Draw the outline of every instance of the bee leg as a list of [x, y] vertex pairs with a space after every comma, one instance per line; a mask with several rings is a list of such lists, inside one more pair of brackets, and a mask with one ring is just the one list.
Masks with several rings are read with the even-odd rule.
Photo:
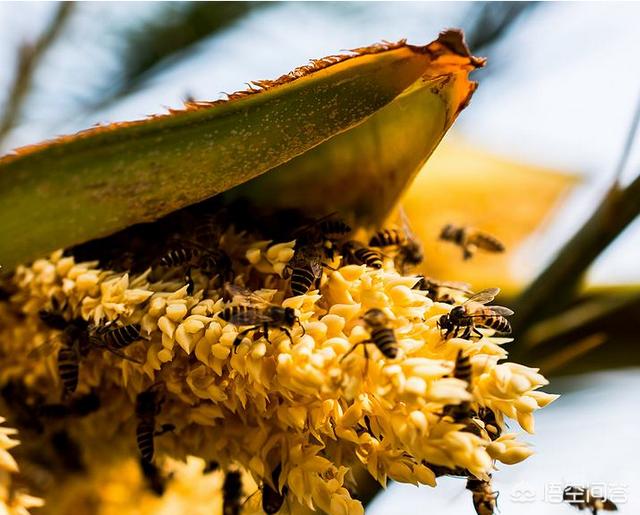
[[175, 430], [175, 425], [173, 424], [162, 424], [161, 428], [158, 430], [154, 432], [154, 436], [160, 436], [168, 432]]
[[474, 325], [473, 330], [474, 334], [480, 338], [482, 338], [484, 336]]
[[263, 332], [264, 336], [268, 343], [272, 344], [271, 340], [269, 338], [269, 327], [268, 323], [265, 323], [263, 326]]
[[135, 363], [141, 365], [145, 364], [141, 361], [135, 358], [130, 357], [119, 351], [110, 347], [105, 347], [108, 351], [121, 358]]
[[290, 331], [285, 327], [280, 327], [280, 331], [281, 329], [287, 336], [292, 344], [293, 344], [293, 340]]
[[239, 332], [233, 342], [234, 350], [237, 354], [237, 350], [238, 346], [249, 332], [253, 331], [259, 328], [259, 326], [253, 326], [243, 331]]
[[364, 340], [353, 345], [351, 349], [345, 354], [344, 354], [340, 360], [340, 363], [350, 354], [360, 345], [365, 345], [365, 355], [369, 355], [366, 348], [366, 344], [369, 343], [373, 343], [372, 340], [368, 339], [370, 340]]

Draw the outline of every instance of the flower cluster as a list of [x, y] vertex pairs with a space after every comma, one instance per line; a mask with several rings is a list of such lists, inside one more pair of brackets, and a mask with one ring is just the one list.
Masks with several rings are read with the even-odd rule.
[[[99, 407], [91, 412], [44, 420], [45, 433], [61, 428], [82, 451], [83, 466], [90, 470], [112, 467], [139, 454], [136, 448], [136, 396], [162, 384], [163, 398], [155, 424], [172, 424], [173, 430], [155, 438], [155, 463], [197, 458], [219, 464], [221, 470], [241, 469], [245, 475], [242, 498], [251, 498], [243, 507], [244, 512], [259, 511], [253, 493], [268, 487], [285, 496], [284, 506], [296, 514], [315, 509], [334, 514], [362, 514], [362, 505], [351, 495], [358, 490], [353, 469], [362, 466], [382, 485], [390, 480], [435, 486], [437, 476], [453, 472], [488, 480], [497, 461], [513, 465], [532, 453], [508, 428], [507, 419], [514, 420], [526, 431], [533, 432], [533, 412], [556, 398], [538, 389], [548, 382], [534, 369], [505, 361], [504, 340], [481, 328], [482, 338], [443, 337], [437, 321], [455, 306], [434, 300], [424, 291], [415, 288], [418, 277], [400, 275], [388, 258], [381, 270], [355, 264], [324, 269], [316, 288], [303, 295], [287, 297], [287, 265], [295, 254], [295, 241], [278, 243], [225, 236], [219, 242], [233, 258], [234, 289], [224, 288], [196, 269], [193, 273], [195, 287], [191, 295], [182, 270], [134, 274], [98, 268], [98, 262], [80, 262], [59, 252], [17, 270], [9, 285], [11, 300], [0, 303], [0, 387], [19, 383], [29, 394], [23, 399], [29, 413], [36, 404], [70, 406], [81, 396], [98, 395]], [[73, 395], [63, 397], [56, 352], [66, 344], [58, 331], [43, 323], [38, 312], [62, 305], [66, 320], [81, 318], [93, 326], [139, 324], [141, 339], [123, 349], [124, 358], [105, 347], [93, 347], [79, 358], [79, 383]], [[396, 339], [397, 357], [390, 360], [371, 342], [371, 331], [362, 318], [371, 308], [382, 310]], [[234, 325], [221, 316], [225, 309], [248, 304], [261, 315], [254, 331]], [[296, 323], [290, 326], [264, 317], [268, 305], [295, 309]], [[472, 372], [470, 383], [453, 376], [459, 352], [469, 357]], [[468, 409], [468, 421], [447, 415], [455, 407]], [[186, 469], [202, 477], [202, 460]], [[222, 482], [219, 475], [212, 484], [219, 489]], [[30, 429], [36, 438], [43, 430]], [[251, 296], [241, 294], [250, 286]]]

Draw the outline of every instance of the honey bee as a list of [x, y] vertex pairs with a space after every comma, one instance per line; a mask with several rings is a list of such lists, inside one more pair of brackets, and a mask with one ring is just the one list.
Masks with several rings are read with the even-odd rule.
[[141, 327], [139, 323], [125, 325], [118, 327], [111, 327], [115, 322], [115, 320], [102, 326], [98, 326], [94, 329], [95, 335], [100, 341], [101, 345], [119, 356], [118, 352], [141, 338]]
[[[461, 380], [467, 383], [467, 390], [470, 390], [472, 375], [472, 368], [470, 358], [464, 355], [461, 349], [459, 350], [456, 359], [453, 371], [453, 377]], [[469, 421], [474, 414], [471, 408], [471, 403], [468, 401], [463, 401], [458, 404], [450, 404], [445, 406], [443, 412], [443, 416], [450, 416], [455, 423]], [[477, 426], [473, 425], [467, 425], [474, 432], [476, 432]]]
[[307, 245], [296, 249], [295, 255], [288, 265], [291, 272], [290, 279], [290, 285], [291, 291], [294, 296], [305, 294], [317, 285], [322, 277], [323, 266], [327, 266], [322, 263], [320, 251], [317, 247]]
[[293, 232], [293, 237], [301, 240], [306, 243], [310, 242], [315, 243], [319, 243], [325, 240], [336, 240], [351, 232], [352, 228], [343, 220], [337, 217], [335, 212], [320, 218], [311, 221], [311, 222], [301, 226]]
[[[64, 308], [56, 300], [52, 300], [52, 310], [40, 310], [39, 315], [41, 320], [52, 329], [63, 331], [60, 336], [62, 344], [58, 350], [57, 361], [58, 373], [66, 394], [72, 394], [76, 390], [78, 381], [80, 361], [87, 356], [92, 348], [107, 350], [124, 359], [140, 364], [141, 362], [122, 353], [121, 349], [129, 345], [140, 337], [140, 327], [137, 323], [116, 328], [111, 327], [115, 321], [102, 326], [95, 326], [79, 316], [67, 321], [63, 314]], [[29, 352], [29, 357], [34, 358], [46, 356], [54, 351], [54, 340], [50, 340]]]
[[388, 326], [389, 321], [387, 316], [381, 309], [373, 308], [364, 313], [363, 320], [370, 331], [370, 339], [364, 340], [355, 344], [341, 359], [343, 360], [360, 345], [365, 345], [365, 358], [369, 358], [366, 344], [373, 343], [387, 359], [393, 359], [397, 357], [399, 346], [393, 329]]
[[325, 257], [332, 261], [335, 257], [336, 245], [339, 240], [352, 231], [352, 229], [347, 223], [340, 219], [335, 217], [336, 213], [332, 213], [324, 217], [315, 220], [308, 224], [302, 226], [295, 230], [292, 235], [297, 241], [297, 247], [304, 249], [311, 247], [321, 250]]
[[165, 400], [164, 396], [165, 390], [164, 383], [157, 383], [137, 395], [136, 400], [135, 413], [138, 421], [136, 429], [136, 435], [137, 445], [143, 461], [150, 463], [153, 461], [154, 451], [154, 438], [175, 429], [174, 424], [163, 424], [159, 430], [156, 430], [156, 416], [160, 414], [161, 408]]
[[269, 329], [279, 329], [286, 334], [289, 340], [293, 342], [290, 330], [297, 323], [301, 326], [304, 334], [304, 328], [301, 323], [293, 308], [269, 304], [265, 300], [249, 291], [242, 290], [232, 285], [227, 285], [226, 289], [232, 293], [234, 301], [239, 298], [242, 304], [227, 307], [217, 315], [222, 319], [237, 326], [252, 326], [239, 332], [234, 340], [233, 345], [237, 347], [249, 332], [260, 329], [269, 343]]
[[278, 464], [272, 473], [272, 481], [274, 486], [272, 487], [266, 483], [263, 485], [262, 494], [262, 507], [266, 514], [271, 515], [276, 514], [281, 508], [288, 492], [288, 487], [285, 483], [280, 489], [279, 485], [279, 481], [282, 469], [281, 464]]
[[[62, 344], [58, 350], [57, 361], [58, 374], [63, 385], [65, 394], [72, 394], [76, 390], [78, 382], [80, 360], [88, 355], [91, 348], [91, 338], [89, 322], [79, 317], [67, 321], [63, 314], [63, 309], [54, 298], [52, 302], [53, 310], [40, 310], [39, 315], [41, 320], [52, 329], [62, 331], [61, 336]], [[32, 350], [29, 354], [30, 358], [45, 356], [54, 351], [53, 339]]]
[[451, 291], [458, 292], [463, 295], [468, 296], [474, 295], [470, 289], [470, 285], [466, 283], [441, 281], [419, 275], [419, 281], [415, 284], [413, 288], [421, 291], [425, 291], [428, 297], [435, 302], [453, 304], [457, 301]]
[[394, 228], [384, 229], [375, 233], [369, 241], [369, 246], [378, 248], [393, 247], [397, 247], [397, 253], [394, 260], [397, 268], [404, 274], [410, 269], [419, 265], [424, 261], [424, 254], [422, 245], [412, 231], [407, 217], [402, 207], [398, 213], [402, 223], [402, 229]]
[[230, 279], [233, 274], [231, 260], [227, 254], [221, 248], [207, 248], [200, 245], [195, 242], [187, 242], [182, 247], [173, 249], [159, 259], [159, 264], [164, 267], [186, 267], [185, 280], [188, 286], [187, 293], [191, 296], [196, 288], [192, 276], [192, 269], [198, 269], [208, 276], [217, 276], [221, 277], [223, 281]]
[[223, 515], [239, 515], [241, 509], [241, 505], [240, 501], [243, 494], [241, 475], [239, 471], [228, 471], [225, 476], [222, 490], [223, 498]]
[[383, 256], [378, 250], [365, 246], [354, 240], [349, 240], [342, 247], [343, 258], [347, 264], [365, 265], [375, 269], [381, 269], [383, 266]]
[[460, 306], [456, 306], [447, 314], [441, 316], [438, 322], [439, 329], [444, 332], [443, 337], [447, 339], [458, 334], [459, 330], [464, 328], [461, 338], [469, 338], [472, 332], [481, 337], [483, 336], [476, 328], [480, 327], [494, 329], [496, 333], [505, 334], [511, 334], [511, 325], [505, 317], [513, 314], [513, 310], [500, 306], [483, 306], [488, 302], [492, 301], [499, 292], [500, 288], [490, 288], [475, 294]]
[[495, 253], [500, 253], [504, 251], [505, 247], [498, 239], [491, 235], [474, 228], [446, 224], [443, 228], [440, 234], [440, 240], [452, 242], [462, 248], [463, 252], [463, 259], [467, 260], [474, 256], [476, 251], [479, 249]]
[[468, 490], [472, 493], [473, 504], [477, 515], [493, 515], [497, 507], [498, 492], [492, 490], [491, 479], [485, 481], [470, 477], [467, 481], [466, 488]]

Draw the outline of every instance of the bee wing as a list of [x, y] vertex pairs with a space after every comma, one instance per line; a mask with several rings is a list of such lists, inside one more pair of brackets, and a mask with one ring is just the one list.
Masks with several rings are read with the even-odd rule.
[[242, 311], [232, 314], [228, 321], [233, 324], [237, 326], [256, 325], [264, 323], [268, 323], [273, 321], [271, 317], [264, 313], [253, 310], [249, 313]]
[[35, 359], [43, 358], [52, 354], [55, 349], [55, 339], [51, 339], [38, 346], [31, 350], [28, 354], [28, 358]]
[[489, 302], [493, 301], [500, 291], [500, 288], [490, 288], [481, 291], [471, 296], [465, 303], [470, 302], [475, 302], [481, 304], [485, 304]]
[[398, 215], [400, 220], [400, 224], [407, 237], [410, 239], [414, 239], [416, 238], [410, 223], [403, 206], [400, 206], [398, 210]]
[[270, 304], [267, 301], [247, 288], [228, 283], [225, 283], [225, 290], [229, 297], [232, 301], [242, 305], [260, 305], [265, 306]]
[[438, 286], [463, 292], [470, 295], [475, 294], [471, 290], [471, 285], [467, 283], [461, 282], [455, 282], [443, 281], [441, 282], [437, 282]]
[[514, 314], [514, 312], [510, 309], [506, 307], [500, 306], [488, 306], [489, 309], [495, 313], [502, 316], [510, 316]]

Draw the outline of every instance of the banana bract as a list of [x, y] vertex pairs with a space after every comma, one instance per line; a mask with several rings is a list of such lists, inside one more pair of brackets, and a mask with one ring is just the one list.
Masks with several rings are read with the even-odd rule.
[[[447, 31], [427, 46], [414, 46], [401, 42], [357, 49], [345, 56], [332, 56], [314, 61], [274, 81], [256, 81], [250, 90], [230, 95], [228, 101], [191, 103], [183, 110], [145, 120], [99, 127], [40, 145], [24, 148], [0, 160], [0, 261], [5, 271], [52, 251], [108, 235], [136, 223], [152, 221], [178, 209], [227, 191], [268, 171], [260, 179], [228, 194], [272, 207], [305, 207], [308, 212], [350, 209], [363, 224], [382, 220], [470, 98], [476, 84], [468, 80], [468, 74], [484, 62], [469, 55], [459, 31]], [[313, 195], [305, 194], [305, 188], [313, 188]]]

